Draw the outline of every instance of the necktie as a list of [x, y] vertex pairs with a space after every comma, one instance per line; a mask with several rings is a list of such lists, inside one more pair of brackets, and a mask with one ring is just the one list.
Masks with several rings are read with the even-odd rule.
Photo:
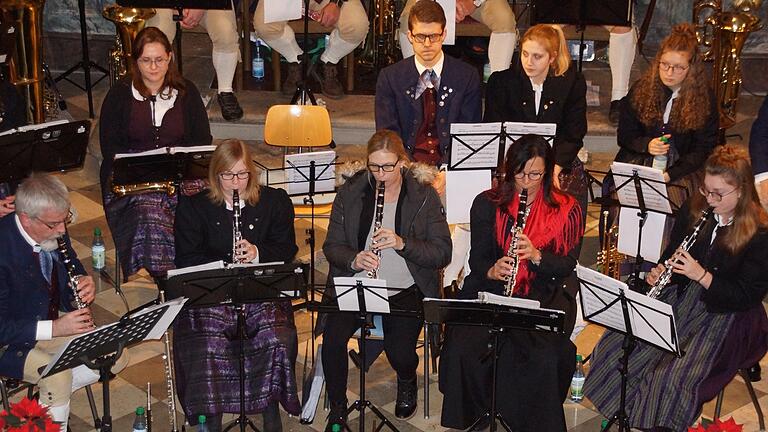
[[420, 76], [415, 92], [415, 98], [418, 99], [423, 93], [427, 88], [436, 88], [439, 81], [437, 76], [435, 72], [431, 69], [425, 69]]
[[52, 256], [50, 252], [41, 249], [39, 253], [39, 258], [41, 271], [47, 282], [50, 284], [53, 265]]

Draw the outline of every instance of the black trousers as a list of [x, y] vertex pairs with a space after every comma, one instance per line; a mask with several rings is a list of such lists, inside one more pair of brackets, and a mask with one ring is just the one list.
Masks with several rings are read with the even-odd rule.
[[[347, 345], [349, 340], [359, 327], [357, 313], [333, 313], [328, 316], [323, 337], [322, 362], [327, 384], [327, 391], [331, 403], [337, 405], [345, 403], [346, 399], [348, 368]], [[385, 314], [382, 321], [384, 336], [384, 349], [388, 359], [400, 380], [406, 380], [415, 379], [419, 360], [416, 350], [417, 340], [423, 326], [423, 318]], [[412, 309], [421, 311], [423, 296], [415, 285], [389, 299], [393, 308]]]

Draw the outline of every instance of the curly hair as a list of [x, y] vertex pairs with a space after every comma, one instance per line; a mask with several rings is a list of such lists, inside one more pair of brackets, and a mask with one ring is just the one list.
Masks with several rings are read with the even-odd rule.
[[699, 51], [694, 27], [691, 23], [677, 24], [669, 35], [664, 39], [652, 63], [637, 83], [630, 100], [638, 115], [641, 122], [648, 127], [662, 122], [665, 105], [664, 96], [664, 85], [659, 76], [659, 65], [661, 56], [667, 52], [674, 51], [686, 53], [689, 59], [689, 67], [687, 75], [683, 81], [676, 101], [670, 114], [669, 123], [673, 130], [686, 131], [695, 130], [703, 127], [710, 113], [710, 94], [708, 89], [709, 81], [705, 75], [705, 69]]

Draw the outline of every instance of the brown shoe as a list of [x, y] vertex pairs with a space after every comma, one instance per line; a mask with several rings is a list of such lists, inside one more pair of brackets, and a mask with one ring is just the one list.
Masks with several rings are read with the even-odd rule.
[[322, 76], [318, 77], [321, 85], [321, 92], [330, 99], [338, 99], [344, 96], [344, 90], [338, 78], [338, 70], [336, 64], [328, 63], [322, 63]]
[[281, 91], [283, 95], [288, 96], [293, 96], [297, 89], [298, 84], [301, 80], [301, 63], [288, 63], [288, 70], [286, 78], [282, 85]]

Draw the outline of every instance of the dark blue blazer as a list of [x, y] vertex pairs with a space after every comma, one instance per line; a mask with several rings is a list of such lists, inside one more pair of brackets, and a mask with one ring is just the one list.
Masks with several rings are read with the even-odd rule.
[[[416, 68], [414, 57], [411, 56], [383, 69], [379, 75], [376, 87], [375, 106], [375, 115], [376, 129], [388, 129], [397, 132], [401, 137], [409, 154], [413, 154], [417, 132], [422, 122], [422, 99], [413, 97], [419, 78], [419, 74]], [[477, 71], [471, 66], [457, 59], [444, 54], [445, 56], [437, 99], [436, 122], [440, 145], [446, 163], [450, 144], [450, 123], [469, 123], [481, 121], [481, 96], [480, 81]]]
[[757, 175], [768, 171], [768, 96], [762, 104], [757, 117], [752, 126], [750, 135], [749, 150], [754, 175]]
[[[15, 212], [0, 219], [0, 259], [0, 375], [21, 379], [23, 375], [23, 367], [28, 353], [36, 344], [35, 338], [38, 321], [47, 319], [49, 300], [49, 294], [47, 283], [40, 270], [39, 262], [35, 261], [32, 247], [23, 238], [15, 222]], [[57, 273], [58, 285], [61, 300], [59, 308], [63, 311], [72, 311], [73, 294], [67, 285], [66, 269], [57, 250], [54, 254], [54, 268]], [[70, 244], [70, 250], [79, 274], [85, 273]]]

